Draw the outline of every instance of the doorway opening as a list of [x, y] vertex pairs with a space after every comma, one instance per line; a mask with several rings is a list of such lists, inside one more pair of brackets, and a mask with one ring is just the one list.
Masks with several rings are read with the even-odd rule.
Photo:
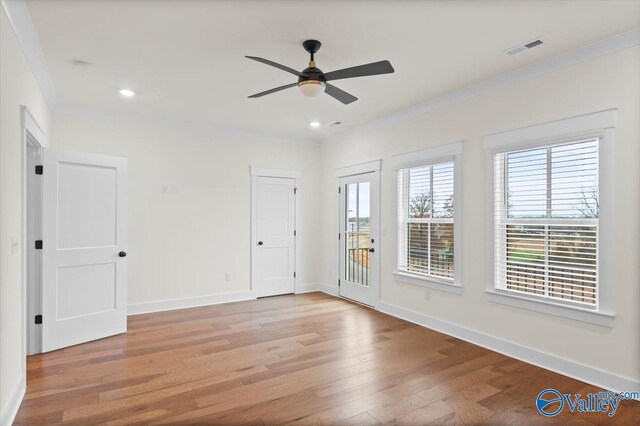
[[42, 303], [42, 189], [41, 169], [44, 134], [27, 109], [23, 106], [22, 110], [23, 130], [23, 186], [24, 190], [23, 199], [23, 304], [24, 313], [23, 328], [24, 349], [25, 355], [32, 355], [42, 352], [42, 330], [41, 325]]

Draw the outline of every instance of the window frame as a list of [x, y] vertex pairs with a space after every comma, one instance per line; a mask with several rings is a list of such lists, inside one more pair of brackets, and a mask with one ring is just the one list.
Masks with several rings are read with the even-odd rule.
[[[613, 146], [616, 109], [611, 109], [588, 114], [488, 135], [483, 138], [486, 157], [487, 211], [487, 249], [488, 257], [487, 272], [488, 278], [485, 293], [489, 301], [604, 326], [612, 327], [615, 315], [612, 309], [611, 284], [611, 264], [613, 221], [612, 211], [613, 205]], [[569, 143], [587, 139], [599, 139], [598, 155], [599, 163], [598, 189], [599, 195], [597, 286], [597, 299], [595, 308], [563, 302], [544, 297], [506, 290], [498, 288], [495, 275], [496, 254], [494, 221], [495, 217], [494, 158], [496, 154], [524, 150]]]
[[395, 227], [394, 231], [395, 239], [395, 264], [393, 272], [394, 277], [397, 281], [430, 289], [456, 294], [462, 294], [462, 229], [461, 225], [462, 209], [462, 170], [461, 166], [463, 141], [459, 141], [430, 148], [396, 155], [391, 159], [395, 175], [395, 193], [396, 207], [401, 194], [398, 193], [399, 170], [433, 165], [446, 162], [453, 162], [454, 170], [453, 174], [454, 186], [453, 201], [454, 205], [454, 214], [452, 220], [454, 231], [454, 272], [452, 280], [412, 273], [400, 269], [398, 256], [399, 246], [399, 227], [402, 222], [398, 215], [398, 208], [395, 209]]

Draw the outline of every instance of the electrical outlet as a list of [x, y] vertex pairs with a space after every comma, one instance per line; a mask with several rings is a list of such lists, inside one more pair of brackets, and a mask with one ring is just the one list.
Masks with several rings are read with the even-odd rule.
[[164, 184], [163, 185], [162, 183], [160, 192], [163, 194], [167, 194], [168, 192], [168, 185]]
[[228, 272], [227, 272], [225, 276], [226, 281], [231, 281], [232, 279], [232, 274]]

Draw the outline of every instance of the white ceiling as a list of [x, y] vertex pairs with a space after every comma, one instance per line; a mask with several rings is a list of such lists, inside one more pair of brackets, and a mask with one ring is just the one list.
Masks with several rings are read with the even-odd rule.
[[[28, 6], [61, 104], [126, 112], [296, 138], [317, 140], [355, 127], [420, 102], [559, 53], [632, 29], [640, 25], [640, 1], [599, 1], [317, 1], [93, 0], [28, 0]], [[295, 76], [247, 59], [243, 55], [259, 56], [302, 70], [309, 60], [300, 43], [309, 37], [322, 41], [322, 48], [316, 56], [317, 66], [325, 72], [384, 59], [390, 60], [396, 70], [395, 74], [338, 81], [334, 84], [360, 98], [357, 102], [345, 106], [327, 95], [307, 99], [295, 88], [257, 99], [247, 99], [248, 95], [295, 81]], [[546, 39], [544, 45], [509, 58], [502, 50], [538, 37]], [[316, 120], [324, 124], [342, 120], [341, 127], [311, 129], [307, 123]], [[119, 88], [131, 88], [139, 95], [128, 100], [118, 95]], [[88, 61], [91, 67], [73, 66], [72, 60]]]

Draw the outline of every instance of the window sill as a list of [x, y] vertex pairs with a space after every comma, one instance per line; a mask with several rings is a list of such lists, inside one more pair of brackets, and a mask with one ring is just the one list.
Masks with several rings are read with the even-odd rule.
[[559, 304], [551, 301], [535, 299], [491, 289], [485, 291], [489, 301], [530, 310], [556, 316], [575, 320], [607, 327], [612, 327], [616, 314], [609, 312], [596, 311], [583, 308]]
[[393, 274], [396, 280], [401, 282], [418, 286], [434, 290], [437, 290], [454, 294], [462, 294], [462, 287], [458, 285], [435, 279], [436, 278], [421, 277], [398, 271], [394, 271]]

